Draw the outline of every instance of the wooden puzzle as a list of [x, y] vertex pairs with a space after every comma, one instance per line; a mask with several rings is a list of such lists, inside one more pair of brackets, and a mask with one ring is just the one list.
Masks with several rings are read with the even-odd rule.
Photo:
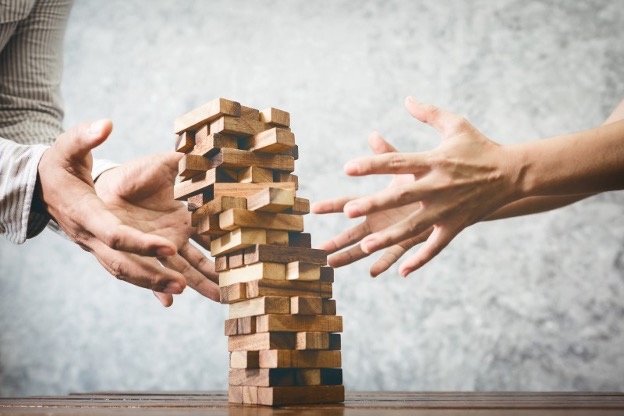
[[327, 252], [311, 248], [311, 235], [304, 232], [303, 216], [309, 212], [309, 201], [296, 195], [299, 180], [293, 173], [298, 150], [290, 125], [290, 113], [273, 108], [260, 111], [220, 97], [175, 119], [176, 150], [185, 154], [179, 164], [179, 181], [174, 188], [174, 198], [188, 202], [192, 223], [200, 234], [211, 237], [210, 249], [219, 277], [221, 303], [229, 305], [229, 313], [225, 325], [230, 361], [228, 397], [231, 403], [278, 406], [296, 404], [338, 403], [345, 400], [341, 364], [341, 347], [342, 317], [336, 315], [336, 302], [332, 299], [333, 269], [327, 266]]

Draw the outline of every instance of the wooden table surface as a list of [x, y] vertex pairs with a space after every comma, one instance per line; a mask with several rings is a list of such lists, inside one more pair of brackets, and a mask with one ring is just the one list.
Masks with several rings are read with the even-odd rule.
[[436, 416], [449, 415], [529, 415], [533, 416], [572, 415], [624, 415], [624, 393], [520, 393], [498, 392], [488, 393], [476, 392], [347, 392], [345, 404], [308, 406], [292, 406], [277, 408], [257, 406], [228, 405], [226, 393], [221, 392], [103, 392], [54, 397], [0, 398], [0, 415], [88, 415], [92, 416], [115, 415], [193, 415], [212, 416], [217, 415], [240, 416], [299, 415], [328, 415], [332, 416], [353, 415], [432, 415]]

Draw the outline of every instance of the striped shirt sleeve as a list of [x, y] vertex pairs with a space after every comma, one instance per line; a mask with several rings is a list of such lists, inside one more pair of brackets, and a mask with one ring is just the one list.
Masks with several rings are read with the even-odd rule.
[[62, 131], [63, 112], [60, 91], [63, 58], [62, 49], [65, 29], [71, 5], [71, 0], [1, 0], [0, 15], [0, 233], [15, 243], [21, 243], [40, 232], [50, 218], [40, 207], [36, 190], [38, 163], [44, 151]]

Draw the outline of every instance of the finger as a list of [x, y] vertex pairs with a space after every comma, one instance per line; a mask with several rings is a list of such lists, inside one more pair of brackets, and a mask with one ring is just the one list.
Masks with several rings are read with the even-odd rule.
[[350, 161], [345, 164], [344, 169], [345, 173], [352, 176], [361, 176], [373, 174], [408, 174], [421, 175], [431, 169], [431, 162], [428, 160], [427, 153], [412, 153], [391, 152], [355, 159]]
[[373, 278], [386, 271], [409, 250], [416, 245], [421, 243], [426, 240], [433, 230], [433, 228], [431, 228], [416, 237], [405, 240], [398, 244], [392, 246], [385, 250], [384, 254], [371, 266], [370, 273]]
[[370, 254], [379, 250], [384, 249], [408, 239], [416, 237], [435, 224], [435, 218], [427, 211], [418, 210], [417, 212], [409, 216], [404, 220], [397, 223], [385, 229], [365, 237], [360, 244], [363, 251]]
[[380, 154], [393, 152], [397, 152], [397, 149], [388, 142], [377, 132], [374, 132], [370, 134], [368, 141], [369, 146], [375, 154]]
[[169, 294], [177, 294], [182, 293], [186, 285], [184, 277], [178, 272], [164, 267], [155, 259], [147, 257], [143, 257], [123, 252], [116, 251], [97, 240], [92, 240], [89, 245], [89, 249], [96, 257], [105, 269], [115, 277], [120, 280], [126, 281], [137, 286], [142, 287]]
[[209, 235], [201, 235], [194, 233], [191, 238], [203, 248], [207, 250], [210, 250], [210, 246], [211, 238]]
[[358, 225], [342, 233], [330, 240], [321, 244], [319, 248], [326, 251], [330, 254], [349, 246], [359, 241], [370, 233], [370, 230], [366, 222], [363, 222]]
[[441, 252], [452, 240], [460, 231], [452, 229], [447, 229], [443, 227], [435, 227], [435, 228], [425, 243], [415, 254], [404, 261], [399, 268], [399, 272], [403, 277], [407, 277], [409, 274], [423, 266]]
[[214, 282], [210, 280], [196, 269], [184, 258], [180, 255], [174, 256], [161, 260], [163, 265], [168, 268], [179, 272], [184, 276], [188, 285], [199, 293], [215, 301], [219, 301], [219, 291], [218, 286]]
[[56, 145], [67, 160], [71, 162], [83, 162], [86, 157], [88, 157], [91, 150], [103, 143], [109, 135], [112, 130], [112, 122], [107, 119], [103, 119], [90, 123], [82, 123], [70, 129], [57, 138]]
[[159, 292], [153, 291], [153, 293], [155, 296], [161, 303], [164, 307], [170, 307], [173, 303], [173, 295]]
[[[180, 254], [197, 273], [192, 274], [193, 278], [189, 283], [190, 286], [201, 294], [218, 302], [220, 300], [219, 293], [219, 275], [215, 270], [214, 263], [207, 258], [202, 252], [191, 244], [187, 242], [180, 251]], [[186, 281], [189, 281], [188, 276]]]
[[345, 204], [355, 197], [341, 197], [336, 199], [321, 201], [314, 203], [311, 207], [311, 212], [316, 214], [335, 213], [342, 212]]
[[363, 252], [358, 244], [345, 251], [338, 253], [333, 255], [328, 258], [328, 265], [335, 268], [341, 267], [355, 262], [359, 260], [368, 256], [368, 254]]
[[412, 97], [407, 97], [405, 101], [405, 105], [409, 113], [418, 120], [431, 126], [444, 136], [447, 137], [457, 132], [465, 120], [463, 117], [441, 109], [435, 106], [418, 102]]
[[344, 206], [343, 211], [348, 218], [355, 218], [388, 209], [400, 207], [414, 203], [422, 200], [431, 193], [427, 191], [426, 182], [417, 183], [413, 182], [408, 184], [389, 187], [374, 194], [356, 199], [349, 202]]

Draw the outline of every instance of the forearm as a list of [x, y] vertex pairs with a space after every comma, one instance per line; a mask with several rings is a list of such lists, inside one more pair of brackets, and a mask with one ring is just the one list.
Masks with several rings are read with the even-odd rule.
[[522, 197], [546, 196], [564, 196], [596, 193], [624, 189], [624, 119], [586, 131], [513, 146], [509, 149], [514, 158], [519, 161], [517, 172], [517, 183]]

